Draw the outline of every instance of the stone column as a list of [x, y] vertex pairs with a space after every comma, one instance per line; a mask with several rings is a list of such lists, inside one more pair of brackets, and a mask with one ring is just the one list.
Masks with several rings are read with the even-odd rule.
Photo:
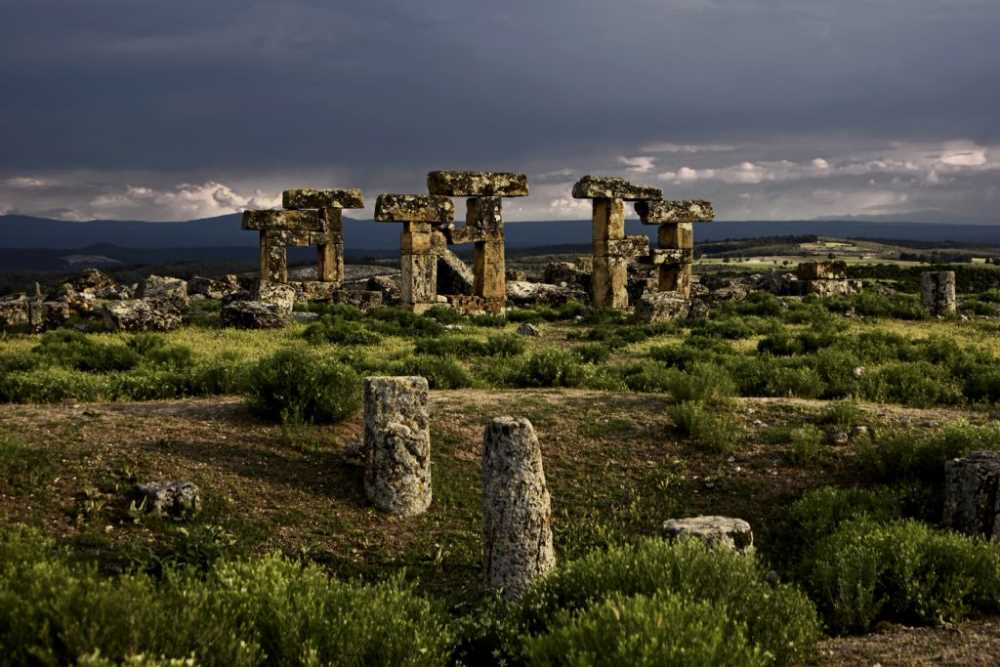
[[939, 271], [935, 272], [925, 272], [921, 274], [921, 282], [923, 302], [930, 313], [937, 316], [952, 315], [957, 312], [956, 283], [956, 276], [954, 271]]
[[434, 196], [467, 197], [467, 211], [465, 227], [459, 230], [448, 228], [444, 230], [450, 244], [474, 243], [473, 271], [474, 275], [473, 295], [483, 301], [484, 308], [489, 312], [502, 312], [506, 302], [506, 278], [504, 232], [502, 213], [502, 198], [527, 196], [528, 192], [527, 175], [504, 172], [441, 171], [433, 171], [428, 174], [428, 190]]
[[401, 301], [404, 306], [417, 313], [426, 311], [437, 303], [436, 287], [438, 259], [436, 249], [441, 243], [434, 225], [445, 225], [453, 220], [454, 206], [448, 197], [398, 194], [382, 194], [376, 199], [375, 220], [379, 222], [402, 222], [404, 226], [401, 235]]
[[711, 203], [703, 200], [679, 201], [658, 199], [638, 202], [635, 207], [642, 223], [648, 225], [658, 225], [658, 249], [643, 261], [651, 262], [658, 267], [657, 287], [660, 292], [676, 292], [687, 300], [690, 296], [693, 274], [694, 240], [694, 223], [709, 222], [714, 219], [714, 210]]
[[1000, 539], [1000, 452], [992, 451], [971, 452], [967, 457], [945, 462], [945, 494], [943, 514], [943, 524], [963, 533], [981, 535], [989, 539]]
[[318, 280], [331, 283], [342, 284], [345, 272], [344, 259], [344, 249], [342, 219], [342, 209], [336, 208], [325, 208], [320, 210], [321, 216], [325, 219], [327, 226], [322, 242], [317, 246], [318, 252]]
[[658, 189], [636, 186], [623, 179], [615, 177], [595, 177], [587, 175], [574, 184], [573, 198], [592, 200], [592, 249], [593, 255], [592, 298], [594, 307], [624, 310], [629, 307], [628, 290], [628, 265], [634, 249], [641, 245], [636, 238], [625, 236], [624, 201], [638, 201], [661, 198], [662, 194]]
[[282, 240], [280, 232], [273, 230], [260, 230], [260, 283], [271, 282], [288, 283], [287, 249]]
[[425, 512], [432, 500], [430, 446], [427, 380], [421, 377], [370, 377], [365, 379], [364, 394], [364, 444], [366, 459], [364, 482], [367, 497], [379, 510], [404, 517]]
[[484, 565], [487, 586], [493, 589], [502, 589], [505, 599], [521, 597], [535, 579], [545, 574], [555, 566], [555, 557], [552, 534], [550, 499], [545, 480], [540, 445], [529, 420], [522, 418], [500, 417], [492, 420], [486, 427], [484, 436], [483, 477]]

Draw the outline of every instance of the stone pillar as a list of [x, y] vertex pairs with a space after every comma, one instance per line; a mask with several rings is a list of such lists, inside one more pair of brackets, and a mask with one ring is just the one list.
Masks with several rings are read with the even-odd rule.
[[1000, 539], [1000, 452], [992, 451], [971, 452], [967, 457], [945, 462], [945, 493], [943, 517], [944, 525], [964, 533], [981, 535], [989, 539]]
[[710, 202], [701, 200], [679, 201], [658, 199], [638, 202], [635, 207], [642, 223], [646, 225], [658, 225], [658, 248], [642, 261], [657, 265], [657, 289], [661, 292], [675, 292], [685, 299], [689, 299], [693, 280], [694, 238], [694, 223], [709, 222], [714, 219], [714, 210]]
[[365, 379], [364, 394], [364, 444], [366, 460], [364, 484], [368, 499], [379, 509], [388, 513], [403, 516], [416, 515], [425, 512], [432, 500], [428, 397], [428, 383], [423, 377], [370, 377]]
[[448, 197], [398, 194], [384, 194], [377, 197], [374, 219], [379, 222], [402, 222], [404, 226], [401, 235], [401, 299], [402, 305], [417, 313], [426, 311], [437, 303], [437, 248], [441, 245], [440, 233], [433, 224], [444, 225], [453, 221], [454, 206]]
[[434, 196], [467, 197], [466, 225], [461, 229], [443, 228], [449, 244], [474, 243], [473, 274], [473, 295], [482, 300], [484, 309], [490, 312], [502, 312], [506, 302], [506, 278], [504, 232], [502, 213], [502, 198], [527, 196], [528, 192], [526, 175], [505, 172], [441, 171], [435, 171], [428, 174], [428, 190]]
[[573, 186], [573, 198], [592, 200], [592, 238], [593, 270], [591, 283], [593, 304], [595, 308], [606, 308], [623, 311], [629, 307], [628, 288], [628, 263], [634, 256], [635, 249], [642, 246], [637, 239], [625, 235], [624, 201], [638, 201], [661, 198], [662, 194], [658, 189], [638, 186], [616, 177], [595, 177], [587, 175], [583, 177]]
[[487, 587], [502, 590], [506, 599], [521, 597], [535, 579], [547, 573], [555, 564], [552, 532], [550, 499], [545, 480], [540, 445], [529, 420], [522, 418], [500, 417], [492, 420], [486, 427], [484, 436], [483, 473], [484, 567]]
[[956, 276], [954, 271], [939, 271], [935, 272], [925, 272], [921, 274], [921, 282], [923, 302], [930, 313], [937, 316], [952, 315], [957, 312], [956, 283]]
[[326, 223], [327, 229], [323, 234], [322, 242], [317, 246], [318, 252], [318, 281], [342, 284], [345, 276], [343, 230], [342, 221], [342, 209], [336, 208], [325, 208], [319, 210]]
[[[693, 272], [693, 265], [690, 260], [675, 264], [661, 264], [658, 270], [658, 290], [663, 291], [678, 291], [687, 299], [690, 295]], [[661, 249], [675, 249], [689, 251], [689, 257], [693, 256], [694, 240], [693, 225], [689, 223], [669, 223], [660, 225], [658, 232], [658, 244]]]
[[281, 232], [274, 230], [260, 230], [260, 283], [273, 282], [285, 283], [288, 281], [287, 248], [283, 242]]

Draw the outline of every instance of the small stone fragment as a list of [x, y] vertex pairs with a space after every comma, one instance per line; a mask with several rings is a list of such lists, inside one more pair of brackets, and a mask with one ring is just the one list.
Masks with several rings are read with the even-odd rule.
[[533, 337], [537, 337], [541, 335], [539, 329], [535, 326], [530, 323], [524, 322], [517, 328], [516, 333], [523, 336]]
[[485, 573], [487, 587], [500, 590], [506, 599], [515, 599], [524, 594], [534, 580], [544, 575], [556, 565], [551, 524], [551, 503], [546, 484], [540, 446], [530, 421], [523, 418], [499, 417], [491, 420], [484, 432], [483, 469], [483, 509]]
[[689, 518], [667, 520], [663, 527], [665, 535], [671, 539], [687, 536], [694, 537], [701, 540], [710, 546], [743, 552], [753, 549], [753, 538], [750, 524], [741, 519], [719, 516], [698, 516]]
[[157, 304], [174, 308], [178, 312], [186, 311], [190, 303], [187, 282], [178, 278], [149, 275], [143, 283], [139, 291], [139, 297]]
[[187, 518], [197, 515], [201, 510], [202, 505], [201, 492], [198, 486], [188, 481], [171, 481], [167, 482], [152, 482], [138, 485], [137, 490], [146, 512], [157, 516], [178, 519]]
[[425, 512], [432, 500], [429, 421], [428, 406], [428, 383], [424, 377], [370, 377], [365, 379], [364, 437], [366, 454], [364, 485], [369, 500], [381, 511], [401, 516], [412, 516]]
[[281, 328], [287, 325], [290, 319], [290, 311], [286, 311], [276, 304], [252, 300], [234, 300], [223, 305], [220, 315], [221, 322], [223, 326], [245, 329], [274, 329]]
[[636, 303], [635, 311], [638, 318], [649, 323], [654, 323], [683, 319], [688, 316], [691, 301], [679, 292], [665, 291], [663, 292], [645, 292]]
[[105, 323], [108, 328], [115, 331], [137, 332], [144, 331], [169, 331], [180, 327], [182, 323], [182, 317], [179, 311], [169, 304], [143, 299], [133, 299], [127, 300], [106, 302], [102, 307], [101, 312]]
[[797, 268], [796, 274], [799, 280], [805, 281], [814, 280], [842, 280], [846, 279], [846, 272], [847, 266], [845, 262], [841, 261], [835, 262], [804, 262], [799, 264]]

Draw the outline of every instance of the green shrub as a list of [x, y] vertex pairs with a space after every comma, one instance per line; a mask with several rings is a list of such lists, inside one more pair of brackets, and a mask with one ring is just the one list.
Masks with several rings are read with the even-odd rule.
[[426, 317], [431, 318], [444, 325], [461, 323], [465, 318], [461, 313], [451, 308], [443, 306], [434, 306], [422, 314]]
[[483, 355], [491, 357], [511, 357], [516, 356], [524, 352], [526, 345], [522, 337], [512, 334], [499, 334], [488, 337], [483, 350]]
[[559, 349], [546, 349], [530, 355], [522, 366], [514, 379], [516, 385], [520, 387], [577, 387], [586, 379], [586, 371], [578, 359], [571, 351]]
[[384, 307], [377, 309], [368, 315], [366, 322], [370, 329], [383, 335], [405, 337], [440, 336], [446, 332], [445, 327], [435, 319], [416, 314], [405, 309]]
[[83, 333], [69, 330], [57, 330], [43, 334], [38, 345], [32, 350], [50, 362], [67, 368], [96, 373], [132, 370], [142, 361], [140, 354], [126, 346], [96, 342]]
[[652, 393], [664, 393], [669, 391], [675, 379], [675, 375], [680, 371], [653, 364], [633, 364], [621, 368], [619, 372], [627, 389], [632, 391]]
[[607, 344], [599, 343], [590, 343], [576, 347], [574, 351], [581, 361], [585, 363], [601, 364], [607, 361], [611, 353], [611, 349]]
[[676, 401], [700, 401], [708, 403], [718, 403], [730, 398], [736, 391], [735, 383], [725, 369], [706, 363], [698, 363], [693, 365], [690, 371], [673, 371], [668, 382], [668, 391]]
[[865, 518], [844, 524], [836, 533], [817, 543], [814, 557], [808, 564], [807, 580], [830, 628], [836, 632], [865, 632], [881, 619], [911, 624], [934, 624], [960, 620], [972, 612], [991, 613], [1000, 609], [1000, 553], [995, 546], [980, 539], [936, 530], [915, 521], [902, 520], [880, 525]]
[[719, 412], [717, 408], [707, 406], [701, 401], [687, 401], [669, 406], [668, 412], [679, 432], [697, 442], [712, 451], [724, 453], [735, 451], [744, 440], [745, 434], [741, 425], [728, 414]]
[[341, 421], [355, 412], [360, 405], [360, 378], [352, 368], [299, 350], [285, 350], [260, 361], [249, 373], [246, 392], [249, 407], [256, 414], [267, 419], [293, 423], [316, 423]]
[[895, 402], [916, 407], [928, 407], [941, 404], [952, 405], [961, 402], [963, 398], [961, 387], [952, 379], [947, 369], [922, 361], [913, 363], [901, 362], [886, 364], [873, 373], [865, 375], [860, 386], [865, 396], [871, 400], [882, 402]]
[[485, 344], [477, 339], [469, 336], [447, 335], [440, 337], [426, 337], [418, 339], [415, 344], [415, 353], [436, 356], [453, 356], [462, 358], [485, 354]]
[[438, 357], [427, 355], [411, 355], [393, 364], [392, 369], [393, 374], [400, 375], [414, 375], [426, 377], [430, 389], [456, 389], [468, 387], [474, 385], [474, 379], [466, 369], [466, 368], [454, 359], [449, 357]]
[[674, 594], [665, 593], [652, 596], [639, 595], [631, 597], [615, 595], [576, 614], [563, 612], [545, 635], [525, 640], [529, 665], [579, 667], [616, 667], [620, 665], [651, 666], [655, 665], [755, 667], [769, 664], [762, 651], [749, 645], [744, 625], [730, 621], [726, 608], [703, 601], [696, 601]]
[[831, 404], [825, 408], [819, 417], [818, 422], [821, 424], [834, 426], [844, 430], [848, 430], [860, 424], [864, 421], [864, 413], [857, 403], [853, 401], [838, 401]]
[[80, 401], [94, 401], [104, 398], [109, 398], [109, 383], [106, 376], [58, 367], [44, 367], [28, 372], [13, 372], [0, 375], [0, 401], [11, 403], [52, 403], [72, 399]]
[[160, 583], [141, 573], [105, 579], [91, 567], [69, 564], [50, 543], [27, 531], [7, 530], [0, 538], [0, 665], [73, 664], [81, 657], [100, 655], [113, 665], [136, 653], [182, 659], [191, 656], [201, 666], [295, 665], [445, 665], [453, 638], [444, 617], [397, 578], [374, 586], [331, 580], [317, 565], [303, 565], [273, 554], [253, 561], [219, 562], [203, 577], [191, 571], [167, 571]]
[[592, 552], [580, 559], [562, 564], [526, 594], [521, 606], [522, 624], [533, 634], [544, 633], [566, 618], [561, 613], [586, 609], [618, 594], [626, 596], [674, 593], [690, 600], [702, 601], [726, 609], [732, 622], [746, 625], [749, 643], [778, 665], [796, 664], [812, 654], [820, 632], [815, 610], [805, 595], [790, 585], [773, 585], [767, 582], [767, 571], [754, 556], [711, 548], [694, 540], [679, 540], [671, 544], [658, 539], [647, 539], [636, 544]]
[[361, 322], [327, 315], [323, 315], [320, 320], [309, 325], [302, 334], [304, 338], [314, 344], [333, 343], [344, 345], [371, 345], [379, 342], [383, 337], [371, 331]]
[[822, 539], [834, 533], [843, 523], [866, 516], [879, 523], [902, 517], [902, 511], [899, 493], [893, 489], [884, 487], [872, 489], [842, 488], [827, 486], [808, 492], [793, 504], [790, 509], [790, 518], [795, 527], [796, 540], [806, 549], [812, 548]]
[[790, 457], [794, 462], [801, 464], [813, 461], [821, 454], [825, 439], [825, 433], [815, 425], [806, 424], [791, 430], [790, 435], [791, 446]]
[[43, 361], [40, 356], [26, 351], [5, 351], [0, 353], [0, 377], [10, 373], [31, 371], [39, 367]]

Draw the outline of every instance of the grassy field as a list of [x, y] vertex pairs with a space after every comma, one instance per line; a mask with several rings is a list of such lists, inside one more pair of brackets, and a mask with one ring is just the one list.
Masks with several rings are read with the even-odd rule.
[[[491, 417], [508, 414], [530, 418], [539, 436], [552, 503], [556, 550], [569, 578], [575, 562], [660, 537], [665, 519], [704, 514], [744, 517], [754, 528], [757, 568], [813, 604], [826, 639], [777, 654], [749, 620], [749, 640], [765, 653], [734, 664], [931, 664], [934, 655], [951, 656], [943, 664], [989, 664], [1000, 641], [993, 615], [1000, 612], [1000, 550], [939, 529], [943, 462], [975, 449], [1000, 449], [997, 318], [925, 320], [907, 296], [798, 301], [759, 295], [746, 302], [719, 307], [708, 322], [650, 326], [578, 307], [511, 311], [509, 320], [462, 318], [443, 311], [420, 318], [389, 310], [365, 316], [344, 307], [320, 308], [320, 320], [275, 331], [240, 331], [218, 327], [210, 307], [179, 331], [148, 336], [101, 333], [5, 337], [0, 348], [0, 514], [7, 536], [0, 543], [0, 596], [14, 595], [25, 576], [12, 564], [21, 525], [30, 528], [72, 568], [94, 568], [95, 582], [140, 576], [169, 599], [178, 567], [197, 579], [240, 559], [260, 562], [273, 552], [362, 586], [401, 586], [440, 614], [444, 662], [540, 664], [544, 641], [558, 641], [527, 622], [538, 609], [498, 607], [483, 587], [480, 481], [483, 427]], [[286, 350], [298, 350], [310, 363], [368, 374], [422, 374], [431, 382], [433, 502], [427, 514], [403, 520], [380, 514], [367, 503], [362, 485], [360, 413], [333, 423], [313, 423], [307, 417], [275, 424], [249, 408], [246, 397], [259, 390], [259, 366]], [[187, 522], [155, 519], [136, 509], [129, 493], [137, 482], [167, 479], [192, 480], [204, 490], [204, 511]], [[0, 613], [0, 645], [29, 635], [54, 656], [36, 664], [74, 663], [86, 651], [66, 648], [77, 625], [59, 626], [56, 603], [24, 612], [49, 624], [41, 640], [34, 625], [18, 636]], [[859, 553], [892, 564], [877, 535], [907, 546], [915, 560], [871, 591], [874, 599], [848, 599], [831, 591], [855, 585]], [[239, 661], [178, 639], [177, 652], [143, 639], [121, 647], [90, 628], [78, 646], [101, 648], [114, 664], [141, 649], [180, 658], [193, 653], [203, 665]], [[102, 610], [109, 603], [96, 582], [74, 601]], [[245, 664], [313, 664], [302, 655], [280, 658], [273, 656]], [[967, 622], [960, 641], [939, 626]], [[525, 320], [539, 328], [537, 337], [514, 333]], [[359, 663], [329, 658], [332, 665], [386, 662], [370, 654]], [[726, 606], [737, 620], [748, 599]], [[868, 551], [843, 551], [860, 538]], [[0, 664], [23, 664], [12, 652]]]

